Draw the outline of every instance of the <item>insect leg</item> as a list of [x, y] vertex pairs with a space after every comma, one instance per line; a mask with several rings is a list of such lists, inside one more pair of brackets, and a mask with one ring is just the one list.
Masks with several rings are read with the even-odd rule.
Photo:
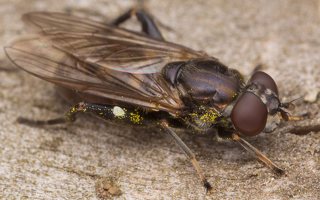
[[111, 25], [118, 26], [129, 19], [133, 16], [135, 15], [140, 23], [141, 23], [142, 29], [142, 31], [148, 35], [150, 37], [155, 39], [164, 40], [164, 39], [158, 28], [155, 23], [150, 14], [148, 14], [143, 8], [137, 9], [138, 8], [133, 8], [121, 15], [112, 22]]
[[65, 118], [61, 117], [48, 120], [35, 120], [22, 117], [18, 117], [17, 120], [17, 122], [21, 124], [25, 124], [31, 126], [37, 126], [52, 125], [61, 124], [66, 122]]
[[233, 135], [232, 133], [232, 140], [237, 142], [244, 148], [249, 152], [252, 154], [259, 160], [265, 164], [275, 172], [276, 174], [281, 175], [285, 173], [284, 171], [275, 164], [261, 152], [260, 151], [245, 140], [239, 136], [240, 135], [234, 133]]
[[303, 114], [297, 115], [291, 115], [287, 113], [281, 113], [282, 120], [283, 118], [286, 121], [301, 121], [309, 118], [310, 117], [310, 113], [308, 112]]
[[128, 20], [134, 15], [135, 15], [135, 11], [132, 7], [132, 9], [130, 9], [115, 19], [110, 23], [110, 24], [114, 26], [118, 26]]
[[196, 171], [200, 178], [203, 184], [207, 191], [209, 191], [213, 188], [212, 187], [205, 176], [202, 169], [199, 164], [194, 154], [189, 148], [180, 138], [169, 126], [170, 125], [166, 122], [168, 121], [162, 121], [160, 125], [165, 129], [168, 134], [172, 136], [175, 141], [180, 147], [186, 155], [191, 162]]

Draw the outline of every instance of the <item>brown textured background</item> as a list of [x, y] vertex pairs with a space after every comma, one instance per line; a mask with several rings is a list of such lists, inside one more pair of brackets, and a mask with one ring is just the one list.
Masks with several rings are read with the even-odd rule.
[[[298, 136], [282, 131], [277, 131], [271, 134], [263, 134], [249, 140], [279, 165], [287, 170], [287, 176], [278, 178], [238, 146], [228, 141], [217, 142], [183, 133], [179, 134], [197, 155], [200, 162], [214, 187], [214, 193], [206, 195], [193, 169], [180, 150], [170, 138], [156, 130], [144, 130], [103, 122], [87, 116], [82, 116], [75, 124], [41, 128], [34, 128], [17, 124], [14, 120], [19, 116], [47, 119], [60, 116], [68, 107], [57, 97], [53, 86], [14, 68], [5, 57], [3, 50], [0, 50], [0, 147], [0, 199], [96, 199], [102, 195], [101, 182], [118, 185], [123, 194], [115, 199], [320, 199], [320, 133], [313, 133], [303, 136]], [[241, 1], [209, 0], [167, 0], [157, 1], [153, 0], [148, 3], [149, 10], [163, 23], [169, 26], [174, 30], [161, 29], [166, 39], [200, 50], [203, 50], [216, 57], [229, 66], [238, 69], [245, 74], [249, 74], [256, 64], [265, 64], [265, 71], [271, 74], [277, 82], [283, 100], [304, 97], [297, 104], [296, 114], [307, 111], [311, 113], [311, 118], [318, 122], [320, 103], [317, 95], [320, 89], [320, 1], [300, 1], [296, 0], [270, 1], [245, 0]], [[135, 4], [131, 1], [69, 0], [65, 1], [45, 0], [0, 0], [0, 44], [5, 45], [25, 31], [20, 19], [21, 14], [35, 10], [69, 12], [96, 17], [102, 16], [103, 20], [107, 21]]]

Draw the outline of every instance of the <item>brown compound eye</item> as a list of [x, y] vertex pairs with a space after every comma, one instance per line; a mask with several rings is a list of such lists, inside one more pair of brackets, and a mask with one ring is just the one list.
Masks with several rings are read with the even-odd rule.
[[253, 94], [249, 92], [245, 92], [239, 99], [235, 105], [234, 106], [231, 114], [231, 118], [232, 122], [236, 129], [237, 130], [242, 134], [246, 136], [254, 136], [260, 133], [265, 128], [267, 120], [268, 114], [267, 108], [266, 107], [258, 97]]
[[276, 84], [272, 77], [267, 74], [266, 73], [261, 71], [256, 71], [252, 76], [249, 81], [249, 83], [253, 83], [263, 85], [267, 88], [271, 90], [278, 96], [278, 89]]

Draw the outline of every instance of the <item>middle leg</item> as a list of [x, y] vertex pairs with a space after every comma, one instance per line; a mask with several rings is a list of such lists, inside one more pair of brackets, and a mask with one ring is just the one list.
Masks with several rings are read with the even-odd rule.
[[211, 191], [212, 187], [210, 183], [208, 181], [198, 161], [197, 160], [195, 155], [190, 149], [181, 139], [172, 129], [167, 121], [163, 120], [162, 120], [160, 124], [160, 125], [175, 141], [183, 151], [195, 169], [203, 185], [206, 189], [207, 192]]

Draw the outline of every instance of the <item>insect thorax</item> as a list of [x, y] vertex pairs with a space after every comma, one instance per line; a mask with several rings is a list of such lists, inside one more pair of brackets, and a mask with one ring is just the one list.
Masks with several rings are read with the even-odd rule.
[[164, 68], [163, 73], [167, 81], [171, 84], [173, 88], [177, 89], [182, 100], [187, 107], [204, 106], [209, 107], [213, 107], [221, 111], [227, 105], [234, 101], [244, 84], [243, 79], [239, 72], [227, 67], [214, 58], [208, 58], [204, 59], [198, 59], [185, 62], [180, 62], [170, 63]]

